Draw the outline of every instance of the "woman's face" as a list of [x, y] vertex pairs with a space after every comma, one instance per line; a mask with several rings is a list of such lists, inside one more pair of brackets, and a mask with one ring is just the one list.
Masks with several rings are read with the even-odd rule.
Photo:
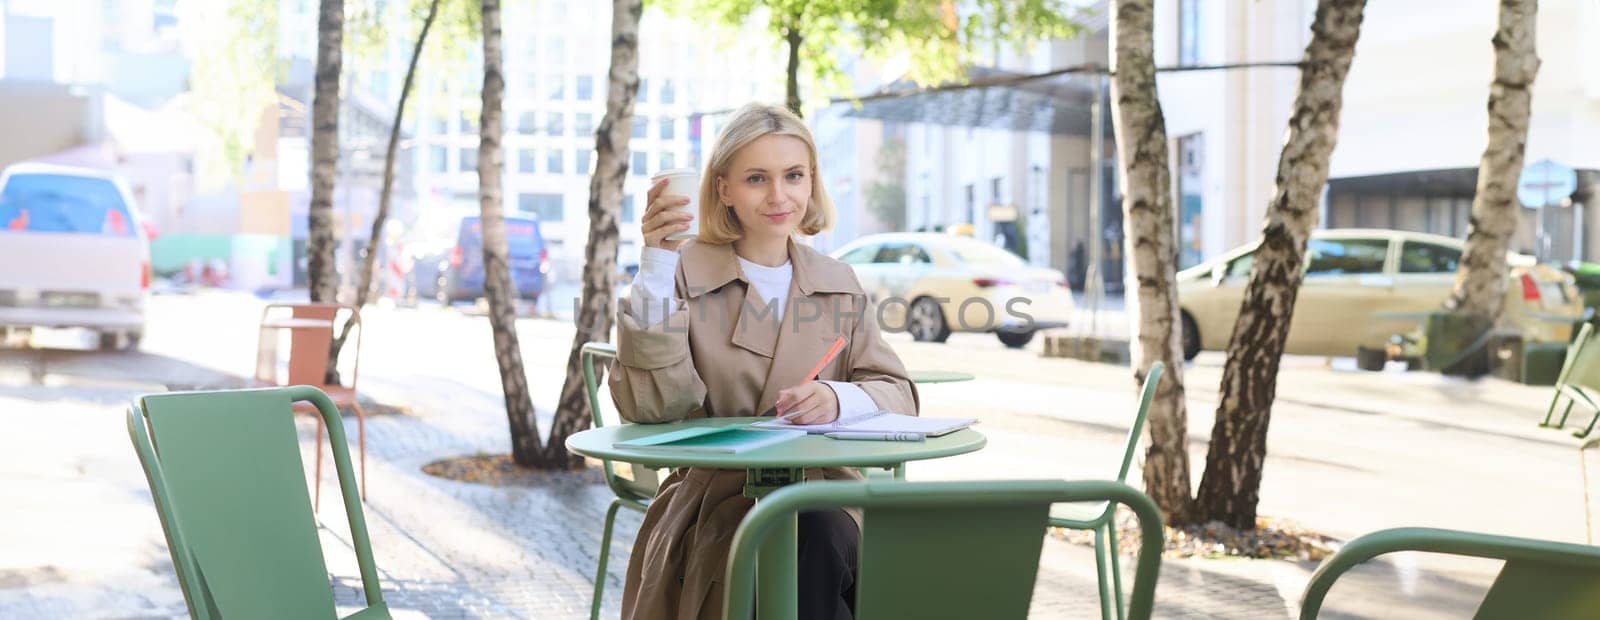
[[745, 236], [758, 239], [785, 239], [796, 230], [806, 213], [813, 187], [810, 151], [805, 142], [797, 137], [778, 134], [768, 134], [757, 139], [735, 153], [725, 174], [718, 178], [718, 191], [722, 203], [732, 207]]

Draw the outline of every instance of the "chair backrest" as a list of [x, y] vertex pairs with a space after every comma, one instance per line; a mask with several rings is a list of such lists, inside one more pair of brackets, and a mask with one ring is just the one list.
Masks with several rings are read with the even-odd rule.
[[[359, 309], [352, 305], [327, 303], [282, 303], [266, 305], [262, 314], [263, 324], [272, 315], [286, 309], [294, 320], [327, 322], [326, 326], [300, 327], [290, 330], [286, 385], [309, 385], [329, 387], [325, 381], [330, 360], [329, 353], [336, 330], [348, 325], [355, 336], [355, 343], [349, 343], [341, 352], [341, 358], [351, 362], [351, 372], [341, 378], [345, 386], [354, 389], [357, 385], [361, 344], [364, 332]], [[338, 321], [341, 311], [346, 315], [343, 322]]]
[[[599, 388], [606, 367], [600, 363], [615, 361], [617, 354], [616, 347], [609, 342], [586, 342], [580, 349], [580, 360], [585, 386], [586, 402], [591, 414], [593, 426], [599, 428], [608, 424], [601, 402]], [[638, 501], [653, 498], [659, 486], [659, 477], [654, 469], [627, 463], [632, 478], [621, 475], [618, 471], [618, 463], [602, 459], [602, 466], [608, 484], [618, 496]]]
[[1142, 437], [1142, 430], [1155, 395], [1165, 370], [1165, 363], [1156, 360], [1150, 367], [1147, 372], [1142, 386], [1140, 400], [1135, 417], [1131, 424], [1126, 440], [1124, 453], [1116, 481], [1125, 482], [1135, 458], [1138, 446]]
[[1600, 390], [1600, 338], [1595, 338], [1593, 332], [1593, 324], [1585, 322], [1569, 348], [1561, 373], [1556, 383], [1557, 387], [1570, 384], [1581, 387]]
[[1005, 480], [999, 481], [927, 482], [880, 481], [858, 482], [811, 482], [785, 487], [761, 499], [745, 517], [734, 536], [727, 569], [725, 618], [751, 618], [756, 552], [775, 528], [800, 511], [839, 507], [861, 507], [864, 511], [856, 601], [857, 618], [1026, 618], [1031, 600], [1045, 532], [1048, 508], [1052, 503], [1103, 501], [1127, 505], [1138, 515], [1143, 538], [1127, 618], [1142, 620], [1150, 616], [1164, 535], [1159, 510], [1147, 496], [1121, 483], [1106, 481]]
[[1309, 620], [1317, 617], [1328, 592], [1340, 576], [1352, 568], [1380, 555], [1401, 551], [1415, 551], [1504, 560], [1501, 571], [1480, 604], [1475, 618], [1593, 618], [1600, 609], [1600, 548], [1593, 546], [1429, 528], [1399, 528], [1370, 533], [1352, 540], [1320, 565], [1311, 578], [1302, 599], [1300, 619]]
[[141, 397], [128, 411], [128, 431], [147, 477], [192, 618], [334, 618], [335, 609], [328, 571], [321, 551], [291, 409], [295, 401], [311, 401], [327, 423], [336, 467], [369, 608], [383, 605], [339, 413], [325, 394], [313, 387], [160, 394]]

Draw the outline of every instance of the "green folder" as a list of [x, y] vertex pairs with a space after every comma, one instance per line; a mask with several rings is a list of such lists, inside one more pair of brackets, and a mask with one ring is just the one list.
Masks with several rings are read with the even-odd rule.
[[805, 435], [804, 431], [785, 431], [755, 430], [742, 425], [721, 427], [689, 428], [615, 443], [613, 447], [674, 451], [685, 451], [719, 453], [738, 453], [793, 439]]

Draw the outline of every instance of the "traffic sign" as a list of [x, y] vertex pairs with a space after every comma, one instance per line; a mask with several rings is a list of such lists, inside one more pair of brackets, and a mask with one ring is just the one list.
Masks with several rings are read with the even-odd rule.
[[1517, 188], [1518, 199], [1525, 207], [1536, 209], [1561, 203], [1563, 199], [1568, 198], [1577, 188], [1577, 178], [1574, 168], [1546, 159], [1525, 166], [1519, 177]]

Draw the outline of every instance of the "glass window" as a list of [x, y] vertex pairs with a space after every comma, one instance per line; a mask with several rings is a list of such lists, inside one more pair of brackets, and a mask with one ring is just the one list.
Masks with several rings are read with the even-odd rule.
[[878, 253], [880, 246], [876, 244], [867, 244], [850, 251], [841, 256], [839, 260], [847, 264], [866, 264], [871, 263]]
[[1179, 28], [1178, 65], [1193, 65], [1199, 63], [1200, 51], [1200, 0], [1179, 0]]
[[532, 111], [522, 111], [518, 117], [517, 132], [524, 135], [532, 135], [537, 133], [536, 113]]
[[673, 152], [661, 152], [659, 155], [659, 170], [666, 170], [676, 167], [675, 156]]
[[432, 146], [428, 148], [430, 152], [429, 163], [430, 168], [433, 172], [442, 174], [448, 172], [448, 149], [444, 146]]
[[877, 254], [873, 262], [878, 263], [909, 264], [932, 263], [925, 251], [919, 246], [912, 244], [885, 244]]
[[667, 104], [671, 104], [675, 102], [675, 92], [673, 80], [668, 79], [662, 81], [660, 96], [660, 103]]
[[565, 42], [560, 36], [552, 36], [547, 43], [547, 51], [546, 62], [553, 67], [560, 67], [565, 65]]
[[547, 172], [555, 174], [560, 174], [564, 173], [564, 151], [560, 149], [551, 149], [547, 154]]
[[665, 140], [672, 140], [675, 136], [675, 127], [676, 123], [674, 119], [666, 118], [660, 119], [659, 134], [660, 139]]
[[560, 137], [564, 135], [565, 131], [565, 113], [552, 111], [547, 113], [546, 133], [550, 136], [555, 137]]
[[590, 101], [593, 95], [593, 77], [589, 75], [579, 75], [576, 79], [576, 97], [578, 101]]
[[544, 86], [547, 98], [552, 101], [561, 101], [565, 96], [564, 85], [565, 87], [565, 76], [549, 76], [544, 81]]
[[535, 149], [529, 148], [523, 148], [518, 150], [518, 171], [525, 173], [533, 173], [537, 171], [537, 158]]
[[1225, 277], [1229, 279], [1239, 278], [1246, 279], [1250, 276], [1250, 272], [1253, 265], [1253, 252], [1236, 258], [1231, 261], [1228, 265]]
[[625, 222], [632, 222], [635, 218], [635, 200], [633, 194], [627, 194], [623, 197], [621, 209], [621, 220]]
[[640, 78], [638, 88], [635, 98], [637, 102], [649, 102], [649, 83], [648, 79]]
[[447, 118], [443, 115], [435, 115], [433, 118], [433, 131], [437, 134], [447, 134], [449, 131], [449, 123]]
[[475, 145], [474, 147], [461, 148], [459, 154], [459, 163], [458, 170], [465, 172], [475, 172], [478, 167], [478, 149]]
[[1446, 246], [1431, 243], [1408, 241], [1402, 245], [1399, 273], [1452, 273], [1456, 271], [1461, 257], [1461, 250]]
[[648, 119], [641, 116], [637, 116], [633, 119], [632, 138], [645, 138], [647, 133]]
[[586, 175], [590, 173], [593, 154], [592, 149], [584, 148], [580, 148], [575, 151], [574, 156], [575, 167], [577, 173]]
[[1388, 250], [1389, 241], [1382, 239], [1311, 239], [1308, 244], [1309, 261], [1306, 276], [1321, 276], [1382, 273]]
[[12, 175], [0, 196], [0, 225], [9, 230], [58, 233], [73, 233], [125, 237], [135, 236], [136, 230], [126, 203], [115, 183], [107, 179], [63, 174], [32, 173]]
[[528, 193], [519, 194], [518, 201], [519, 211], [536, 215], [539, 220], [549, 222], [562, 221], [564, 214], [564, 203], [562, 194]]
[[575, 136], [581, 138], [588, 138], [593, 136], [594, 130], [593, 117], [591, 113], [583, 112], [575, 114], [574, 128]]
[[463, 134], [473, 134], [477, 133], [476, 122], [475, 124], [474, 119], [470, 118], [466, 112], [462, 112], [459, 116], [459, 131]]
[[646, 175], [646, 154], [642, 152], [632, 152], [630, 160], [630, 172], [635, 175], [643, 176]]

